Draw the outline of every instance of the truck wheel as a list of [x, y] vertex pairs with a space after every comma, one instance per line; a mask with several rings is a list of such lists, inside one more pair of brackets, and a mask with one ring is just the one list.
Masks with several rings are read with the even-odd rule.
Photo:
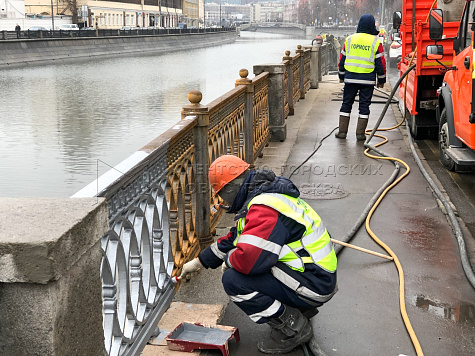
[[440, 157], [442, 164], [447, 170], [451, 171], [455, 171], [457, 164], [447, 155], [446, 150], [449, 146], [449, 133], [447, 121], [447, 117], [446, 108], [444, 108], [441, 113], [440, 118], [438, 140], [439, 138], [439, 145]]
[[416, 116], [411, 114], [407, 113], [406, 119], [408, 120], [409, 127], [412, 135], [414, 139], [420, 139], [420, 135], [417, 124], [416, 123]]

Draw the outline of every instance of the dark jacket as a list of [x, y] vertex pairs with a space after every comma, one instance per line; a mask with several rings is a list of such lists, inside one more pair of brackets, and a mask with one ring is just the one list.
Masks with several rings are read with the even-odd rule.
[[[339, 62], [339, 79], [345, 80], [345, 82], [350, 82], [353, 80], [359, 81], [361, 80], [375, 83], [377, 78], [378, 83], [386, 83], [386, 64], [384, 56], [384, 50], [382, 44], [379, 42], [375, 62], [375, 68], [373, 72], [369, 73], [356, 73], [345, 70], [344, 66], [346, 58], [346, 49], [344, 44], [341, 52]], [[365, 33], [376, 36], [379, 34], [375, 26], [375, 20], [373, 16], [367, 13], [360, 18], [357, 28], [357, 33]]]
[[[305, 227], [268, 206], [254, 204], [247, 210], [248, 202], [254, 197], [263, 193], [278, 193], [296, 197], [300, 195], [298, 188], [288, 179], [283, 177], [276, 177], [272, 170], [250, 171], [235, 200], [239, 200], [239, 204], [233, 204], [232, 212], [237, 212], [235, 220], [245, 216], [245, 225], [243, 234], [256, 236], [281, 246], [300, 239], [305, 231]], [[239, 272], [248, 275], [255, 275], [263, 273], [269, 273], [272, 267], [277, 267], [297, 280], [302, 285], [322, 295], [332, 294], [336, 287], [336, 272], [331, 273], [314, 264], [306, 264], [304, 273], [293, 270], [286, 265], [278, 261], [278, 255], [250, 244], [233, 244], [237, 236], [237, 230], [234, 226], [227, 235], [218, 239], [216, 243], [201, 252], [198, 257], [205, 268], [217, 268], [224, 262]], [[300, 250], [301, 255], [307, 254], [306, 250]]]

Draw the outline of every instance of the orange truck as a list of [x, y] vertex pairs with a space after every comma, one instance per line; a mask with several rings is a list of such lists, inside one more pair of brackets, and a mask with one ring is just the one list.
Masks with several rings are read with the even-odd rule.
[[[399, 96], [403, 99], [406, 112], [406, 118], [413, 137], [418, 138], [436, 137], [438, 130], [435, 112], [438, 100], [437, 89], [442, 85], [444, 74], [444, 66], [452, 66], [449, 59], [441, 64], [433, 60], [428, 60], [425, 55], [425, 47], [434, 43], [430, 38], [428, 17], [435, 0], [403, 0], [402, 19], [400, 27], [400, 35], [402, 43], [402, 59], [398, 66], [402, 74], [411, 65], [416, 63], [416, 68], [407, 75], [407, 81], [403, 80], [400, 85]], [[447, 60], [452, 52], [452, 38], [457, 34], [458, 22], [445, 22], [444, 27], [444, 33], [448, 39], [441, 43]]]
[[[415, 138], [438, 137], [441, 162], [449, 170], [463, 169], [464, 166], [475, 166], [475, 96], [472, 97], [475, 76], [473, 59], [474, 43], [472, 39], [475, 28], [475, 0], [454, 1], [453, 5], [459, 9], [437, 8], [437, 3], [432, 0], [403, 1], [402, 19], [400, 28], [403, 47], [402, 60], [398, 66], [402, 74], [412, 64], [416, 64], [415, 69], [408, 74], [408, 79], [401, 82], [399, 94], [403, 101], [411, 133]], [[444, 16], [449, 17], [449, 21], [444, 21]]]

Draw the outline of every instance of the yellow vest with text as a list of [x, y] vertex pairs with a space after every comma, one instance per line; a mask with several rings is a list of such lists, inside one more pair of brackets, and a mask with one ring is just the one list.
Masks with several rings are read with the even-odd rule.
[[346, 57], [344, 65], [346, 71], [357, 73], [370, 73], [374, 71], [375, 67], [375, 58], [378, 50], [379, 42], [378, 36], [376, 36], [364, 33], [357, 33], [348, 37], [345, 42], [345, 53]]
[[[313, 263], [330, 272], [335, 272], [337, 267], [337, 259], [330, 237], [319, 216], [306, 202], [299, 198], [295, 198], [287, 195], [274, 193], [265, 193], [254, 197], [247, 205], [248, 210], [254, 204], [266, 205], [276, 210], [282, 214], [304, 226], [305, 231], [301, 239], [282, 246], [278, 261], [282, 262], [296, 271], [304, 272], [306, 263]], [[238, 220], [237, 225], [237, 237], [234, 242], [234, 246], [239, 242], [239, 238], [244, 229], [245, 223], [245, 217]], [[308, 256], [304, 257], [298, 255], [297, 252], [304, 249], [308, 252]]]

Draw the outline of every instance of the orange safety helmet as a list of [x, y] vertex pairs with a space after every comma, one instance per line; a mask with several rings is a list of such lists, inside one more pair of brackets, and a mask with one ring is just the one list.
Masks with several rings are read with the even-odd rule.
[[212, 162], [208, 173], [209, 181], [214, 191], [213, 197], [227, 184], [238, 177], [249, 168], [250, 165], [238, 157], [231, 155], [223, 155]]

